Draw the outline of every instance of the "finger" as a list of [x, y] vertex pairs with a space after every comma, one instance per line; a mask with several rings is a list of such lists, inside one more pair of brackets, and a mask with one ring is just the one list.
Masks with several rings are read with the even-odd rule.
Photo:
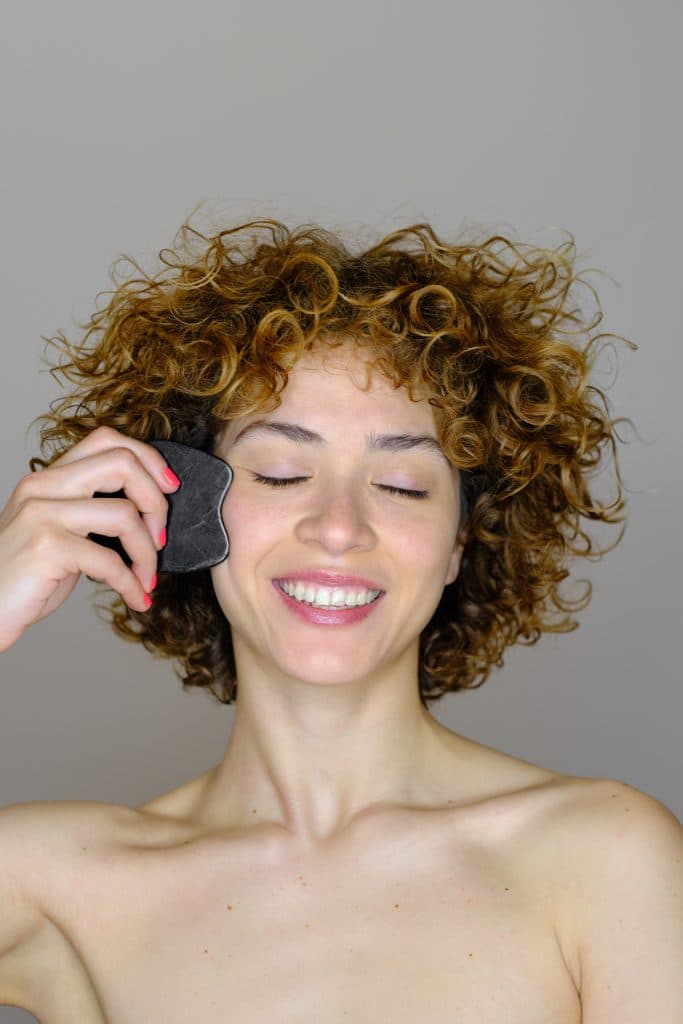
[[74, 567], [71, 571], [76, 572], [81, 571], [90, 579], [106, 583], [120, 595], [128, 607], [141, 611], [147, 611], [151, 605], [145, 599], [145, 595], [149, 593], [133, 570], [128, 568], [118, 554], [93, 542], [77, 537], [72, 534], [70, 544], [73, 552], [72, 561]]
[[[110, 552], [127, 574], [132, 571], [145, 593], [151, 592], [157, 569], [157, 550], [148, 531], [140, 518], [136, 505], [127, 498], [99, 499], [38, 498], [34, 496], [25, 505], [18, 515], [32, 518], [48, 526], [34, 530], [48, 536], [46, 542], [55, 552], [55, 560], [59, 559], [60, 565], [64, 565], [64, 555], [68, 550], [69, 541], [75, 536], [85, 540], [87, 546], [95, 547], [95, 553], [91, 552], [89, 562], [100, 551], [110, 551], [105, 546], [87, 538], [90, 532], [109, 537], [117, 537], [131, 560], [130, 570], [117, 552]], [[69, 563], [70, 571], [86, 571], [83, 567]]]
[[[141, 514], [156, 550], [161, 549], [160, 536], [162, 529], [166, 527], [168, 515], [168, 500], [156, 482], [129, 447], [118, 447], [87, 455], [69, 464], [59, 460], [42, 472], [25, 478], [20, 484], [19, 500], [26, 500], [31, 497], [67, 499], [74, 498], [92, 498], [97, 492], [114, 493], [121, 491], [133, 502]], [[104, 500], [98, 497], [97, 505]]]
[[170, 467], [159, 451], [152, 445], [124, 434], [108, 426], [100, 426], [53, 462], [50, 468], [63, 465], [69, 465], [83, 458], [116, 448], [128, 448], [165, 493], [170, 493], [177, 489], [177, 485], [171, 482], [165, 473]]

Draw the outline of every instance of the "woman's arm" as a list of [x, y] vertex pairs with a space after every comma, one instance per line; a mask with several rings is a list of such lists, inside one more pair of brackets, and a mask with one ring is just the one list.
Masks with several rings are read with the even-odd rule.
[[573, 844], [576, 855], [567, 892], [571, 897], [570, 918], [574, 927], [581, 968], [582, 1024], [671, 1024], [683, 1022], [683, 828], [673, 813], [658, 800], [622, 782], [600, 779], [592, 789], [585, 808], [586, 820], [579, 844]]

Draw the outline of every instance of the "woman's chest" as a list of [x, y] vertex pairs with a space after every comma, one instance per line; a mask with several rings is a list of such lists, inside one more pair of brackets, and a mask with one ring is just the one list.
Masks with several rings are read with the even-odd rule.
[[[496, 851], [424, 841], [405, 844], [405, 835], [394, 849], [387, 843], [381, 850], [350, 846], [343, 854], [309, 863], [293, 860], [284, 865], [249, 849], [146, 850], [113, 857], [85, 876], [61, 928], [73, 956], [73, 967], [55, 987], [55, 1004], [63, 1011], [77, 990], [84, 1006], [84, 986], [91, 986], [92, 1015], [81, 1024], [147, 1024], [152, 1019], [174, 1024], [200, 1018], [204, 1024], [262, 1022], [297, 1024], [341, 1024], [391, 1019], [393, 1024], [423, 1022], [489, 1024], [579, 1024], [580, 1002], [555, 936], [548, 890], [542, 883], [530, 891], [529, 879]], [[43, 1024], [57, 1024], [68, 1018], [55, 1011]]]

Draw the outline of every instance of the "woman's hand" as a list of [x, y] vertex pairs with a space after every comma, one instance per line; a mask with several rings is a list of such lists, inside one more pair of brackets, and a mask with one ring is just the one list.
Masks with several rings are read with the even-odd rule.
[[[174, 492], [178, 487], [164, 475], [168, 465], [155, 447], [104, 426], [97, 428], [46, 469], [26, 475], [18, 483], [0, 515], [0, 652], [13, 645], [29, 625], [46, 617], [68, 598], [82, 573], [105, 582], [118, 592], [129, 607], [143, 612], [149, 605], [145, 596], [153, 587], [161, 534], [167, 523], [168, 502], [164, 494]], [[90, 532], [118, 538], [133, 562], [129, 569], [117, 553], [86, 537]], [[93, 498], [96, 491], [113, 492], [123, 489], [127, 498]]]

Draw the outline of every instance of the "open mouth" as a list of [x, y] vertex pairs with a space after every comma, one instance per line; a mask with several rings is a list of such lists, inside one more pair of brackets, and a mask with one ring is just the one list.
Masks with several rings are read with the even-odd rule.
[[[303, 598], [297, 598], [286, 590], [282, 581], [274, 581], [283, 594], [300, 604], [306, 605], [309, 607], [318, 608], [324, 610], [352, 610], [369, 606], [379, 599], [385, 591], [381, 590], [368, 592], [373, 594], [370, 600], [365, 600], [358, 604], [350, 604], [345, 602], [319, 603], [314, 600], [307, 600]], [[341, 590], [344, 588], [337, 588]]]
[[385, 595], [385, 591], [379, 591], [369, 602], [359, 605], [317, 604], [313, 602], [297, 599], [285, 591], [277, 580], [272, 580], [273, 585], [279, 593], [291, 612], [310, 624], [327, 625], [331, 626], [359, 622], [370, 616], [380, 601]]

